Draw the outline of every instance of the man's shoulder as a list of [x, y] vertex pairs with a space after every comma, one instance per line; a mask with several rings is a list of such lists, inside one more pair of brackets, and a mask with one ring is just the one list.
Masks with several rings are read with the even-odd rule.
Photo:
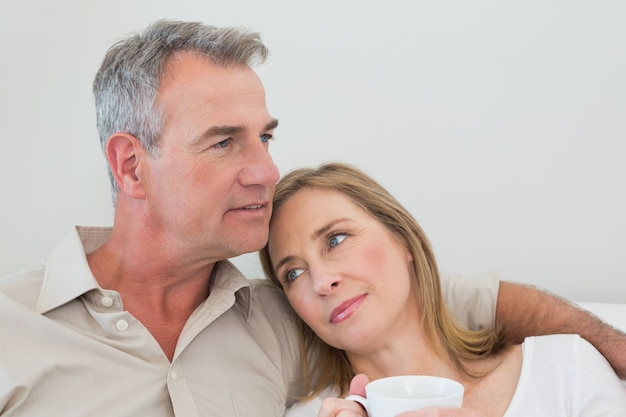
[[249, 284], [251, 289], [256, 296], [262, 299], [273, 300], [279, 302], [287, 302], [283, 291], [278, 288], [270, 281], [266, 279], [248, 279]]
[[290, 318], [295, 315], [294, 311], [289, 304], [283, 291], [275, 286], [272, 282], [266, 279], [247, 279], [250, 284], [251, 291], [261, 307], [266, 313], [275, 314], [286, 316]]
[[45, 261], [40, 261], [6, 276], [0, 278], [0, 293], [12, 299], [29, 308], [34, 309], [44, 280], [46, 263]]
[[248, 282], [249, 282], [251, 287], [256, 289], [257, 288], [261, 289], [261, 291], [267, 291], [279, 293], [283, 292], [275, 286], [271, 281], [267, 279], [255, 278], [247, 278]]

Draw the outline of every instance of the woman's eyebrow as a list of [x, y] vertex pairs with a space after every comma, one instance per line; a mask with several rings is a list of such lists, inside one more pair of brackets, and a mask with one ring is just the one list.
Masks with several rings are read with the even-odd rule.
[[[311, 240], [315, 240], [324, 235], [338, 223], [347, 222], [351, 222], [351, 219], [347, 218], [341, 218], [337, 219], [334, 219], [329, 222], [320, 228], [314, 231], [311, 236]], [[274, 270], [277, 271], [284, 265], [293, 260], [297, 257], [289, 255], [277, 262], [275, 266], [274, 265]]]
[[352, 221], [348, 218], [341, 218], [337, 219], [334, 219], [328, 222], [328, 223], [312, 233], [311, 239], [315, 239], [325, 234], [338, 223], [347, 222], [348, 222]]
[[278, 262], [274, 267], [275, 272], [276, 272], [284, 265], [295, 259], [295, 257], [290, 255], [290, 256], [285, 257]]

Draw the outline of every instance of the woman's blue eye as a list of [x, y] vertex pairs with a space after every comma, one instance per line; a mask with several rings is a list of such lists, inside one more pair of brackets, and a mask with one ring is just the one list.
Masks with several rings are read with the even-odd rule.
[[344, 234], [338, 234], [329, 239], [329, 245], [332, 249], [333, 248], [340, 244], [343, 240], [345, 240], [347, 236]]
[[286, 277], [288, 282], [292, 282], [293, 281], [300, 276], [303, 272], [303, 270], [301, 269], [295, 269], [287, 272]]

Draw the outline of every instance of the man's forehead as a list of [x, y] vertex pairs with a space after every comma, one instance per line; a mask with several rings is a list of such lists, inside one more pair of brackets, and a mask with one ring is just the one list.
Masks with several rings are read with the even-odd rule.
[[[265, 90], [259, 77], [251, 68], [243, 66], [232, 66], [226, 67], [220, 66], [194, 54], [187, 54], [184, 58], [180, 58], [170, 64], [167, 71], [167, 75], [162, 81], [157, 100], [159, 104], [169, 108], [176, 114], [176, 107], [182, 112], [190, 111], [194, 107], [205, 107], [222, 112], [239, 111], [246, 112], [245, 108], [256, 111], [264, 110], [267, 114]], [[262, 122], [267, 123], [269, 119]]]
[[194, 74], [198, 76], [203, 75], [206, 77], [231, 77], [235, 78], [242, 77], [255, 77], [260, 82], [256, 73], [252, 68], [244, 64], [234, 63], [219, 64], [209, 56], [199, 53], [191, 51], [181, 51], [173, 54], [167, 59], [164, 66], [163, 77], [161, 84], [166, 84], [176, 80], [178, 78], [188, 75]]

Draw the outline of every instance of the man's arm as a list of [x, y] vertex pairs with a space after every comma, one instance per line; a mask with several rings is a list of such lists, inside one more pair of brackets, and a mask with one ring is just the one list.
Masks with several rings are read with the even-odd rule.
[[621, 379], [626, 379], [626, 334], [612, 327], [589, 312], [562, 298], [548, 292], [539, 290], [531, 286], [501, 281], [499, 287], [496, 309], [496, 323], [504, 327], [509, 340], [520, 344], [526, 336], [541, 335], [561, 333], [574, 333], [579, 334], [593, 345], [605, 356]]

